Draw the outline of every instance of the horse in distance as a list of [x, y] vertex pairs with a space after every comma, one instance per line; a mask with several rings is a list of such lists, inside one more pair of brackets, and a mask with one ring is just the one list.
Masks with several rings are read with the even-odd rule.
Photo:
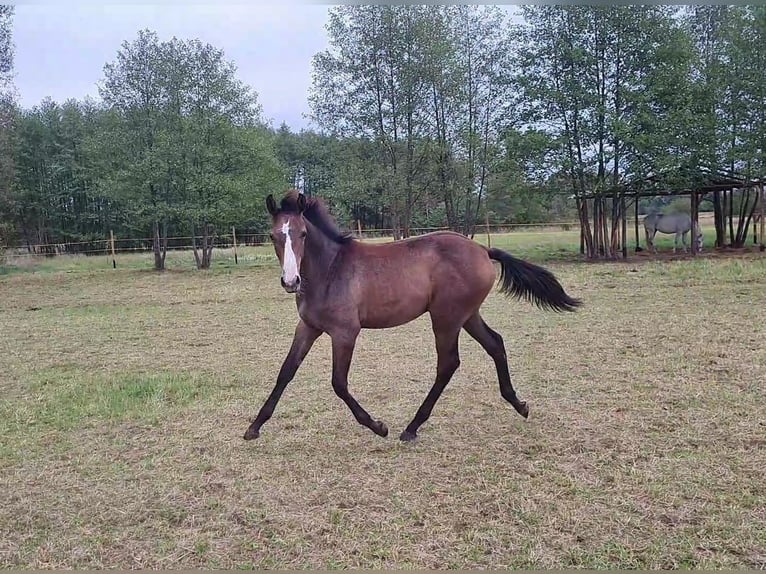
[[696, 222], [692, 225], [692, 218], [686, 213], [665, 214], [651, 213], [644, 218], [644, 223], [646, 242], [656, 255], [657, 251], [654, 242], [654, 238], [657, 232], [668, 234], [675, 234], [673, 253], [677, 250], [679, 239], [681, 239], [684, 247], [684, 252], [688, 252], [686, 236], [694, 226], [695, 234], [695, 239], [697, 243], [697, 251], [701, 251], [703, 246], [704, 240], [701, 230]]
[[298, 318], [291, 346], [277, 376], [275, 386], [243, 436], [247, 440], [258, 438], [262, 425], [271, 417], [282, 394], [317, 339], [325, 332], [331, 339], [332, 365], [331, 383], [335, 394], [347, 405], [357, 422], [382, 437], [389, 435], [386, 424], [372, 417], [349, 391], [348, 376], [356, 341], [362, 329], [385, 329], [405, 324], [428, 312], [430, 317], [437, 354], [436, 376], [432, 387], [411, 421], [399, 437], [403, 441], [415, 440], [419, 428], [430, 416], [434, 406], [460, 364], [458, 344], [459, 335], [463, 329], [483, 347], [495, 363], [501, 395], [524, 418], [528, 418], [528, 403], [519, 399], [512, 385], [503, 338], [486, 324], [479, 310], [497, 280], [494, 262], [500, 263], [500, 290], [506, 295], [529, 301], [544, 309], [573, 312], [582, 304], [580, 300], [570, 297], [551, 272], [496, 248], [487, 248], [457, 233], [441, 231], [384, 244], [364, 243], [341, 231], [320, 199], [291, 190], [278, 203], [270, 194], [265, 205], [271, 217], [271, 239], [281, 267], [280, 284], [287, 293], [294, 294]]

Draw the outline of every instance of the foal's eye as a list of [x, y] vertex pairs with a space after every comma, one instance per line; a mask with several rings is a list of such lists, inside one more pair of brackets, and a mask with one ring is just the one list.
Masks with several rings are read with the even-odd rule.
[[269, 233], [270, 240], [273, 241], [274, 241], [275, 238], [273, 233]]
[[305, 238], [307, 235], [307, 230], [306, 232], [305, 230], [301, 232], [300, 236], [301, 238]]

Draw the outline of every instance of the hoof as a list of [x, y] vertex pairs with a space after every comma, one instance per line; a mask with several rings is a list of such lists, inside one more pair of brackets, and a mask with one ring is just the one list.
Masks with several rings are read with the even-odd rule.
[[246, 440], [250, 440], [255, 439], [259, 437], [259, 431], [250, 427], [245, 433], [243, 437], [245, 441]]
[[529, 408], [528, 404], [524, 401], [522, 401], [516, 409], [518, 413], [524, 417], [526, 419], [528, 418], [529, 412]]
[[389, 431], [387, 427], [383, 422], [379, 421], [374, 421], [372, 427], [371, 425], [371, 430], [376, 434], [384, 438], [387, 437]]
[[404, 430], [400, 435], [400, 440], [404, 442], [410, 442], [414, 441], [418, 437], [416, 433], [411, 432]]

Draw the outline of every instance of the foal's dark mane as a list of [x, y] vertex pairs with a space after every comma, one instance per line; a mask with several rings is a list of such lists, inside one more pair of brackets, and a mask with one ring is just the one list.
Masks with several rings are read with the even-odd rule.
[[[341, 231], [322, 200], [316, 197], [305, 197], [305, 207], [303, 212], [303, 216], [326, 236], [337, 244], [348, 244], [354, 239], [351, 233]], [[299, 213], [298, 202], [299, 191], [295, 190], [291, 190], [281, 199], [280, 211], [287, 213]]]

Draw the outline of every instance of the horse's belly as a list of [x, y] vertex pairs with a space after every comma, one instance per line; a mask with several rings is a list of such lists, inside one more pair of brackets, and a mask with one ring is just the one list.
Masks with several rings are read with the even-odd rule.
[[402, 325], [415, 319], [427, 311], [427, 299], [417, 300], [409, 298], [405, 300], [396, 300], [384, 301], [368, 306], [360, 319], [361, 327], [372, 329], [388, 328]]
[[422, 285], [416, 285], [411, 282], [403, 284], [408, 288], [379, 288], [371, 290], [360, 307], [360, 323], [363, 328], [369, 328], [373, 329], [395, 327], [411, 321], [423, 314], [427, 309], [430, 296], [430, 285], [426, 282]]

